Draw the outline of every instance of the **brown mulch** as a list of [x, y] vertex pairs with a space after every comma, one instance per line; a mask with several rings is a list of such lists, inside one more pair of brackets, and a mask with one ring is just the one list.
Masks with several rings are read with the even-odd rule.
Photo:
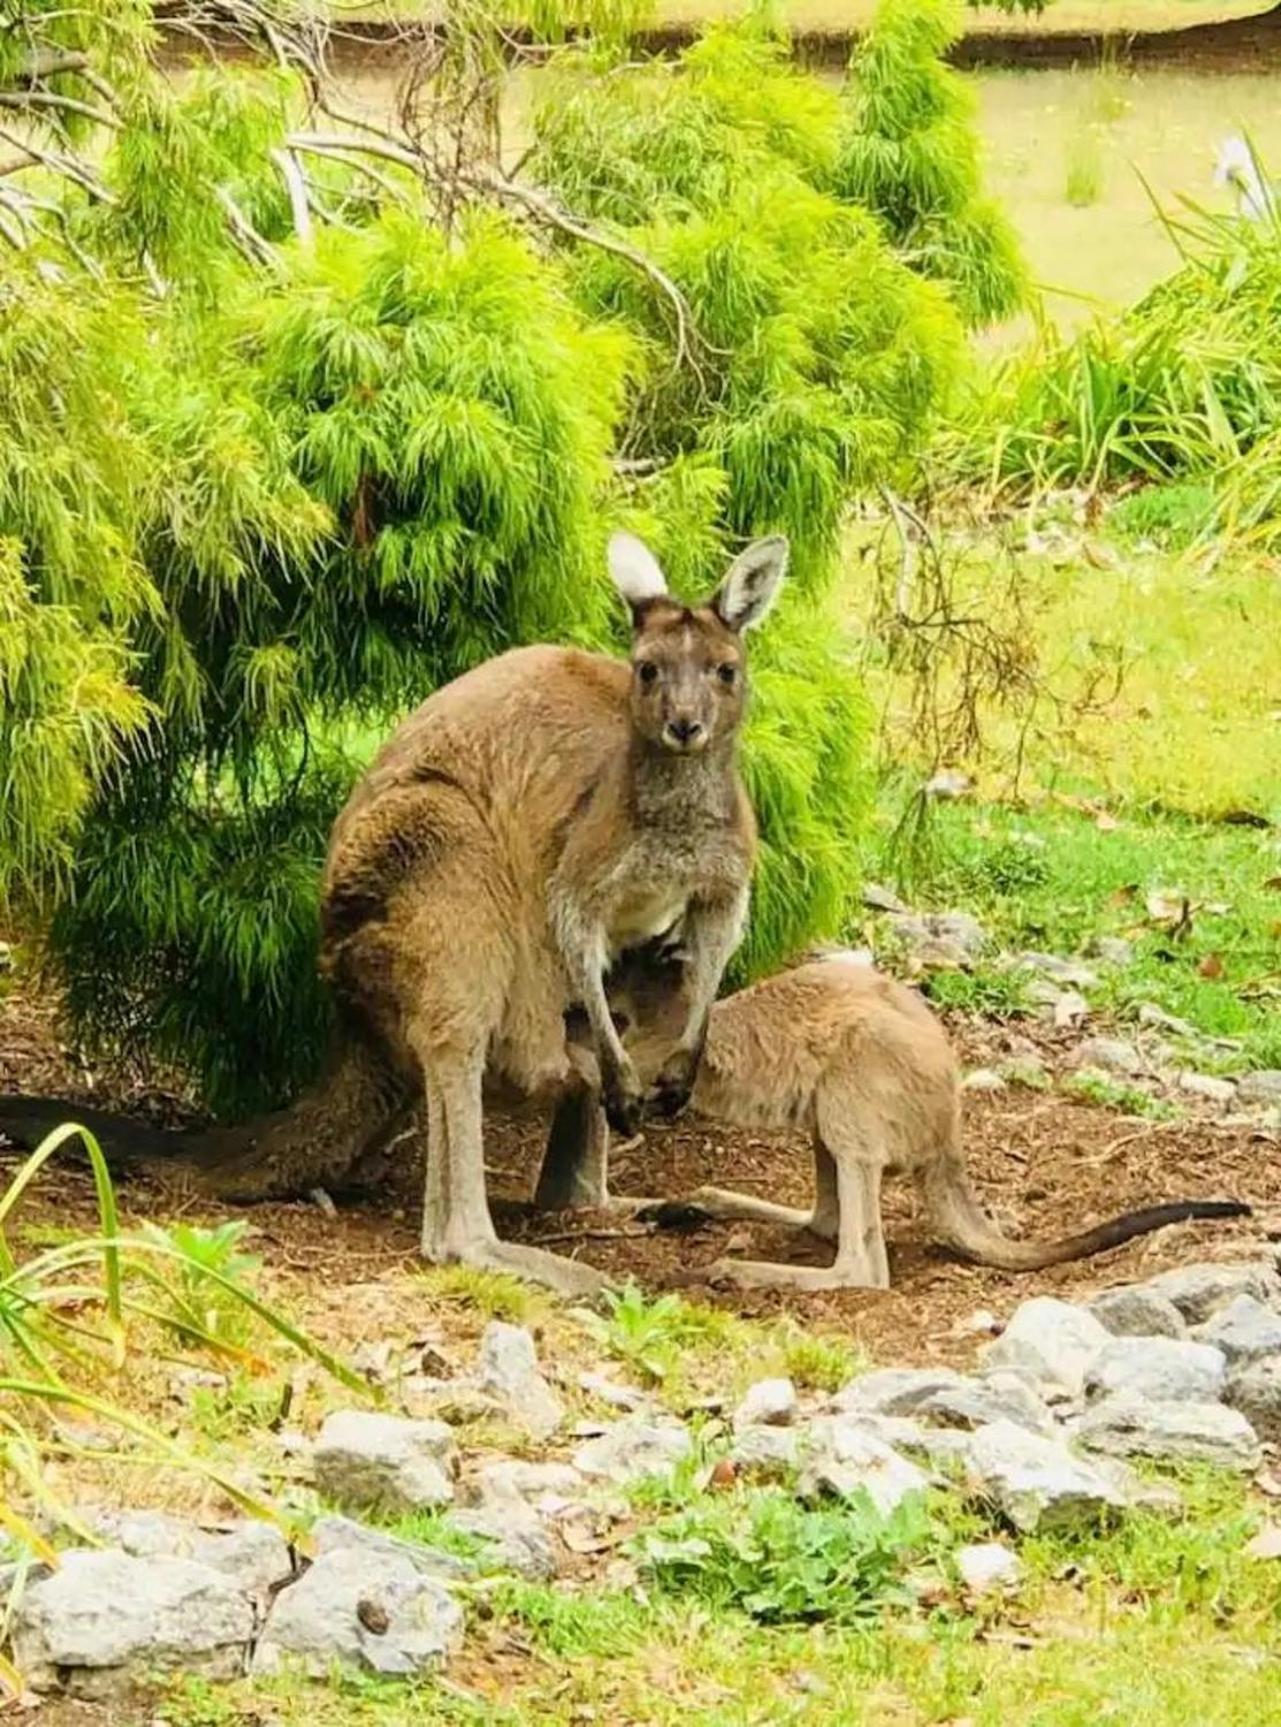
[[[534, 1215], [524, 1203], [537, 1162], [540, 1130], [532, 1123], [491, 1120], [487, 1166], [500, 1233], [549, 1245], [652, 1289], [679, 1286], [684, 1293], [756, 1316], [790, 1312], [808, 1324], [849, 1333], [876, 1359], [964, 1361], [979, 1340], [964, 1322], [979, 1308], [1003, 1315], [1028, 1293], [1083, 1293], [1203, 1257], [1236, 1257], [1269, 1250], [1267, 1227], [1281, 1212], [1281, 1164], [1275, 1137], [1206, 1120], [1143, 1121], [1055, 1093], [1013, 1089], [966, 1097], [966, 1142], [972, 1175], [988, 1207], [1010, 1234], [1049, 1238], [1144, 1204], [1193, 1196], [1242, 1198], [1258, 1208], [1255, 1219], [1171, 1228], [1098, 1258], [1033, 1274], [1014, 1274], [957, 1264], [921, 1237], [911, 1192], [900, 1182], [887, 1184], [885, 1210], [893, 1286], [889, 1291], [731, 1293], [708, 1286], [698, 1273], [724, 1254], [821, 1261], [823, 1247], [754, 1225], [712, 1224], [690, 1233], [654, 1232], [612, 1217]], [[408, 1159], [396, 1186], [360, 1202], [345, 1202], [333, 1218], [308, 1202], [253, 1207], [256, 1251], [286, 1275], [336, 1286], [374, 1282], [413, 1261], [417, 1236], [418, 1176]], [[615, 1157], [610, 1182], [615, 1192], [677, 1197], [704, 1183], [735, 1186], [796, 1205], [807, 1201], [810, 1152], [800, 1140], [727, 1131], [698, 1120], [647, 1133], [644, 1143]], [[61, 1046], [53, 1011], [12, 992], [0, 1005], [0, 1090], [68, 1094], [139, 1111], [139, 1085], [88, 1074]], [[22, 1222], [67, 1227], [93, 1220], [93, 1194], [87, 1171], [66, 1161], [46, 1171], [23, 1205]], [[121, 1187], [126, 1218], [186, 1211], [207, 1218], [211, 1203], [182, 1198], [171, 1185], [146, 1176]], [[970, 1024], [951, 1028], [968, 1061], [989, 1060], [1028, 1039], [997, 1027]], [[1035, 1034], [1041, 1054], [1053, 1066], [1065, 1052], [1053, 1034]], [[0, 1185], [17, 1155], [0, 1149]]]

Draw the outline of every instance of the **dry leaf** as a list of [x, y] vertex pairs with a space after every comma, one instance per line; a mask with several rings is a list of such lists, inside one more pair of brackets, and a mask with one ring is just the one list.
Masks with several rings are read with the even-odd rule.
[[727, 1457], [723, 1457], [716, 1462], [710, 1474], [710, 1485], [714, 1488], [721, 1489], [733, 1486], [737, 1478], [737, 1468], [733, 1461]]
[[1264, 881], [1263, 886], [1265, 889], [1273, 891], [1281, 891], [1281, 875], [1274, 875]]
[[1201, 977], [1213, 980], [1221, 978], [1224, 973], [1224, 963], [1220, 954], [1211, 952], [1204, 957], [1198, 966], [1198, 973]]
[[1120, 825], [1118, 818], [1106, 811], [1100, 811], [1096, 818], [1095, 825], [1098, 830], [1107, 832], [1116, 830]]
[[1117, 888], [1109, 897], [1109, 903], [1116, 906], [1124, 906], [1133, 902], [1137, 898], [1139, 891], [1139, 884], [1131, 883]]

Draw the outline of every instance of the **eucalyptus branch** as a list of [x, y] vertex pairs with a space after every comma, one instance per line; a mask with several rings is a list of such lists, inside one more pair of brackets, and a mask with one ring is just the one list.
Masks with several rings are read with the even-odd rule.
[[295, 232], [302, 245], [310, 245], [313, 238], [313, 228], [307, 183], [296, 158], [291, 152], [277, 148], [271, 151], [271, 157], [280, 170], [289, 196]]
[[120, 121], [114, 114], [74, 98], [53, 92], [33, 89], [18, 90], [0, 90], [0, 107], [20, 110], [43, 109], [75, 114], [112, 129], [119, 129]]

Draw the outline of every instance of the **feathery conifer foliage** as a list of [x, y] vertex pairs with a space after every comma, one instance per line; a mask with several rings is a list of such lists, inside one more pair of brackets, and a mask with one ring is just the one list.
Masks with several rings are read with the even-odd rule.
[[881, 0], [871, 29], [855, 49], [846, 96], [845, 125], [831, 183], [839, 196], [879, 214], [898, 252], [925, 274], [947, 284], [969, 324], [978, 326], [1001, 320], [1020, 308], [1028, 286], [1014, 229], [997, 204], [982, 195], [973, 94], [942, 57], [962, 32], [959, 0]]
[[[487, 99], [500, 57], [480, 46], [434, 67], [429, 104], [457, 148], [444, 152], [431, 128], [316, 130], [286, 79], [201, 78], [177, 94], [147, 61], [149, 26], [130, 0], [104, 5], [88, 55], [105, 149], [80, 155], [54, 104], [23, 120], [30, 163], [3, 181], [16, 238], [0, 236], [0, 704], [0, 894], [40, 921], [82, 1034], [183, 1063], [221, 1112], [276, 1102], [310, 1073], [326, 1031], [326, 1006], [314, 973], [316, 901], [325, 837], [357, 763], [405, 708], [483, 657], [530, 638], [621, 646], [623, 622], [604, 582], [603, 538], [620, 519], [648, 534], [682, 590], [704, 592], [743, 537], [781, 529], [795, 541], [795, 581], [759, 644], [746, 767], [762, 821], [763, 855], [745, 967], [763, 970], [838, 923], [848, 900], [867, 753], [859, 692], [828, 611], [842, 510], [859, 489], [902, 476], [955, 378], [962, 334], [947, 294], [896, 259], [872, 216], [830, 195], [840, 136], [835, 101], [756, 27], [714, 30], [674, 68], [632, 69], [572, 50], [519, 183], [507, 177], [466, 79]], [[316, 92], [320, 63], [301, 38], [297, 56]]]

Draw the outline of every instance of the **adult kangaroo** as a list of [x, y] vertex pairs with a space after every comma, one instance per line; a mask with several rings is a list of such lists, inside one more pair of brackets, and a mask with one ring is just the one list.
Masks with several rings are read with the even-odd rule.
[[[1013, 1271], [1034, 1270], [1093, 1255], [1172, 1223], [1250, 1215], [1250, 1206], [1235, 1201], [1183, 1200], [1137, 1210], [1053, 1241], [1018, 1241], [1006, 1237], [984, 1212], [967, 1173], [961, 1130], [961, 1093], [957, 1063], [939, 1020], [915, 991], [840, 953], [799, 964], [716, 1003], [691, 1103], [696, 1114], [748, 1129], [800, 1130], [811, 1135], [815, 1162], [815, 1201], [804, 1211], [719, 1187], [699, 1189], [673, 1210], [687, 1221], [691, 1205], [714, 1217], [756, 1220], [811, 1233], [836, 1244], [831, 1268], [724, 1259], [707, 1270], [709, 1278], [745, 1286], [820, 1290], [888, 1286], [890, 1279], [879, 1204], [884, 1174], [906, 1173], [921, 1193], [927, 1226], [934, 1238], [971, 1262]], [[611, 986], [619, 1018], [636, 1022], [626, 1033], [642, 1071], [662, 1042], [669, 982], [662, 961], [640, 953], [624, 961]], [[649, 1212], [661, 1223], [665, 1208], [659, 1204]]]
[[[486, 1203], [481, 1090], [487, 1073], [556, 1108], [537, 1202], [553, 1205], [604, 1200], [604, 1116], [619, 1132], [634, 1132], [647, 1108], [672, 1114], [689, 1097], [720, 978], [743, 930], [756, 845], [755, 820], [737, 765], [746, 694], [745, 632], [768, 612], [786, 570], [787, 542], [773, 537], [747, 547], [708, 603], [689, 608], [672, 597], [654, 556], [634, 537], [617, 533], [609, 543], [610, 572], [632, 615], [630, 661], [547, 645], [511, 650], [439, 689], [396, 730], [357, 785], [333, 827], [323, 879], [320, 963], [337, 1005], [341, 1041], [320, 1085], [274, 1119], [173, 1149], [205, 1169], [208, 1185], [235, 1196], [265, 1195], [335, 1179], [425, 1097], [428, 1153], [421, 1245], [426, 1258], [515, 1271], [575, 1292], [596, 1285], [596, 1273], [545, 1251], [498, 1241]], [[665, 1009], [672, 1034], [645, 1095], [611, 1018], [603, 980], [617, 955], [660, 937], [681, 953]], [[31, 1107], [1, 1099], [0, 1131], [31, 1129]], [[587, 1016], [590, 1045], [568, 1044], [564, 1017], [576, 1008]], [[107, 1143], [128, 1150], [128, 1134], [112, 1130]]]

